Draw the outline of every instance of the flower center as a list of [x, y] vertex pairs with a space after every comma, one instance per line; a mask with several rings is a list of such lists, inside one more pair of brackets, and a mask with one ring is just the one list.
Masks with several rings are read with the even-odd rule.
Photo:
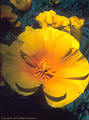
[[40, 63], [39, 67], [37, 67], [35, 75], [40, 78], [45, 79], [50, 79], [55, 75], [56, 71], [53, 71], [51, 67], [45, 62], [41, 62], [43, 63]]

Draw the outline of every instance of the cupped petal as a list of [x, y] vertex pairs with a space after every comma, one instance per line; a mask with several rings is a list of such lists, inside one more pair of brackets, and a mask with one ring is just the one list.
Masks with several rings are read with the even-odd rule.
[[[81, 52], [78, 50], [79, 53], [77, 53], [72, 56], [70, 60], [68, 59], [62, 63], [60, 63], [57, 65], [58, 67], [54, 76], [51, 78], [45, 81], [44, 80], [43, 88], [44, 94], [47, 101], [49, 105], [55, 108], [60, 107], [62, 107], [72, 102], [76, 99], [83, 93], [89, 82], [89, 64], [86, 58], [84, 56], [81, 60], [80, 57], [81, 56], [82, 56]], [[78, 55], [78, 54], [80, 54], [79, 58]], [[76, 58], [77, 56], [77, 60]]]
[[41, 29], [34, 29], [31, 27], [27, 26], [25, 29], [25, 31], [19, 35], [17, 39], [22, 41], [26, 44], [23, 44], [23, 48], [24, 52], [32, 56], [32, 55], [36, 54], [40, 54], [37, 56], [41, 56], [43, 53], [43, 48], [44, 48], [43, 44], [43, 40], [41, 32]]
[[61, 31], [53, 28], [51, 27], [47, 27], [40, 29], [34, 29], [28, 26], [27, 26], [24, 32], [22, 33], [18, 36], [18, 40], [20, 40], [24, 42], [25, 43], [27, 43], [23, 45], [23, 48], [24, 52], [30, 55], [38, 54], [37, 55], [39, 59], [39, 57], [42, 58], [44, 56], [46, 58], [54, 59], [54, 61], [59, 61], [61, 57], [62, 58], [70, 49], [79, 49], [79, 42], [71, 35], [66, 32]]
[[67, 52], [68, 51], [73, 48], [75, 49], [79, 49], [79, 42], [72, 36], [66, 32], [61, 31], [53, 28], [51, 27], [46, 27], [48, 28], [43, 28], [41, 31], [42, 36], [43, 38], [44, 50], [45, 56], [50, 56], [50, 58], [55, 60], [56, 61], [58, 60], [66, 54]]
[[12, 45], [8, 47], [7, 52], [4, 58], [3, 66], [2, 67], [2, 74], [5, 80], [5, 83], [9, 85], [12, 89], [20, 94], [25, 95], [30, 95], [34, 93], [39, 87], [41, 83], [39, 80], [35, 79], [33, 75], [34, 73], [34, 69], [33, 67], [28, 65], [25, 60], [25, 59], [22, 58], [21, 53], [22, 47], [24, 43], [22, 41], [18, 40], [16, 40], [16, 41], [12, 43]]

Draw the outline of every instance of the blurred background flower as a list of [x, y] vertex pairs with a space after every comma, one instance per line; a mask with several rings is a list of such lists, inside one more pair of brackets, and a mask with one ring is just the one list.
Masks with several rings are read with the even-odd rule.
[[25, 10], [24, 11], [29, 9], [31, 5], [32, 1], [33, 0], [10, 0], [11, 3], [17, 8], [21, 10]]
[[0, 6], [1, 14], [1, 20], [5, 19], [11, 23], [16, 25], [13, 26], [17, 27], [21, 26], [21, 22], [19, 21], [18, 20], [18, 16], [13, 12], [13, 8], [7, 5], [2, 5]]

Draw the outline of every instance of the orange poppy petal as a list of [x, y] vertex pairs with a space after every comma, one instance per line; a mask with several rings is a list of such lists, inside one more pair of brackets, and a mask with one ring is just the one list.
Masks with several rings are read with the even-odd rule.
[[22, 48], [23, 42], [18, 40], [14, 42], [13, 42], [11, 46], [9, 47], [8, 48], [6, 56], [5, 54], [4, 62], [2, 68], [2, 74], [5, 80], [6, 85], [7, 84], [14, 90], [20, 94], [25, 95], [30, 95], [34, 93], [38, 88], [40, 86], [41, 82], [37, 80], [30, 74], [28, 74], [33, 72], [33, 68], [27, 65], [27, 64], [21, 56], [20, 51]]
[[57, 66], [59, 66], [56, 72], [53, 77], [49, 79], [44, 81], [43, 88], [44, 94], [49, 105], [56, 108], [57, 107], [62, 107], [70, 103], [71, 102], [72, 102], [83, 93], [89, 82], [89, 64], [86, 58], [84, 56], [81, 60], [80, 57], [81, 56], [83, 55], [81, 53], [78, 49], [78, 53], [74, 54], [76, 55], [71, 56], [71, 60], [67, 59], [66, 59], [65, 63], [63, 60], [64, 64], [61, 63]]

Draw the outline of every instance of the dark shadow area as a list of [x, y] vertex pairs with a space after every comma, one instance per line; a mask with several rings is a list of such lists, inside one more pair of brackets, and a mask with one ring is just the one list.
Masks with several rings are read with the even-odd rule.
[[[16, 37], [22, 32], [22, 28], [21, 27], [15, 28], [17, 27], [14, 27], [15, 22], [14, 24], [11, 24], [10, 21], [9, 23], [7, 19], [4, 19], [0, 20], [0, 42], [5, 44], [9, 44], [7, 45], [11, 44], [15, 39], [16, 41]], [[4, 37], [8, 35], [8, 38]], [[7, 39], [8, 39], [8, 40], [7, 41]]]
[[58, 108], [54, 109], [56, 108], [50, 108], [52, 107], [48, 106], [42, 93], [40, 90], [38, 91], [33, 95], [25, 97], [20, 95], [19, 95], [13, 91], [9, 88], [5, 86], [6, 87], [1, 87], [0, 90], [0, 111], [1, 117], [34, 117], [38, 119], [45, 120], [67, 120], [65, 119], [72, 120], [77, 120], [77, 117], [72, 114], [72, 113], [67, 111], [63, 111], [63, 110]]

